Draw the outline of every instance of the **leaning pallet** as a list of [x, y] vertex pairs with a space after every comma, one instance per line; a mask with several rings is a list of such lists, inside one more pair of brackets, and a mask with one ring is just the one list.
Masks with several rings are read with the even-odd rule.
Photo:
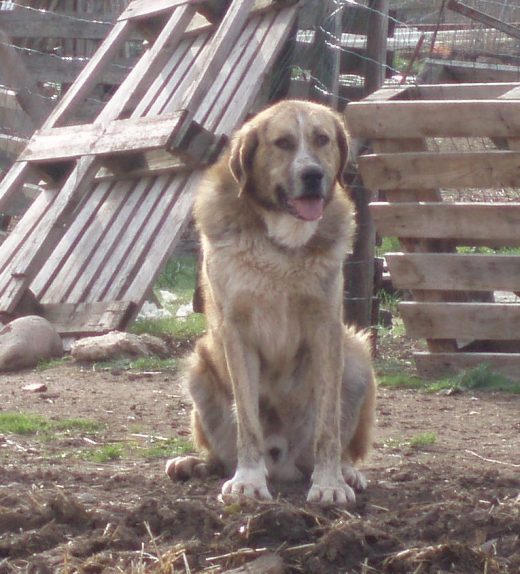
[[[45, 178], [47, 185], [0, 248], [0, 321], [28, 312], [27, 306], [51, 320], [62, 335], [96, 333], [125, 328], [137, 313], [174, 248], [189, 218], [195, 189], [205, 166], [219, 150], [223, 141], [246, 116], [293, 25], [299, 7], [293, 2], [258, 0], [209, 1], [191, 0], [134, 0], [122, 14], [110, 33], [0, 185], [0, 213], [26, 182]], [[67, 125], [70, 119], [129, 36], [140, 32], [149, 40], [147, 50], [91, 125]], [[216, 7], [224, 11], [209, 21], [200, 14]]]
[[382, 89], [363, 101], [347, 105], [347, 117], [352, 137], [371, 139], [373, 152], [359, 158], [359, 167], [365, 185], [374, 194], [370, 209], [380, 235], [399, 238], [402, 252], [386, 255], [394, 287], [411, 292], [411, 300], [400, 303], [399, 308], [409, 336], [426, 339], [428, 351], [415, 353], [416, 364], [421, 376], [436, 377], [486, 364], [494, 370], [516, 379], [520, 379], [520, 304], [514, 294], [520, 292], [520, 255], [513, 248], [520, 247], [520, 175], [520, 84], [497, 84], [433, 85]]

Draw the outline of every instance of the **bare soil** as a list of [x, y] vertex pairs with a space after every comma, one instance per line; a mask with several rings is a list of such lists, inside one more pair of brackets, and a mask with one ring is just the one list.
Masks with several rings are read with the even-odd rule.
[[[30, 371], [0, 375], [0, 410], [39, 413], [54, 420], [79, 417], [101, 422], [105, 429], [93, 435], [77, 432], [47, 438], [37, 435], [0, 435], [0, 574], [13, 572], [44, 573], [151, 572], [224, 572], [252, 563], [239, 572], [267, 572], [257, 560], [260, 556], [274, 558], [278, 568], [269, 572], [317, 573], [520, 573], [520, 396], [494, 393], [428, 394], [419, 391], [379, 389], [378, 426], [375, 449], [365, 468], [370, 486], [349, 509], [321, 509], [305, 503], [307, 484], [271, 485], [276, 502], [225, 505], [218, 501], [221, 479], [173, 484], [164, 473], [165, 458], [144, 459], [134, 447], [120, 459], [100, 464], [83, 459], [82, 453], [106, 444], [139, 445], [158, 443], [164, 438], [189, 439], [189, 406], [173, 374], [103, 371], [67, 364], [44, 372]], [[47, 390], [35, 393], [22, 388], [31, 383], [44, 383]]]

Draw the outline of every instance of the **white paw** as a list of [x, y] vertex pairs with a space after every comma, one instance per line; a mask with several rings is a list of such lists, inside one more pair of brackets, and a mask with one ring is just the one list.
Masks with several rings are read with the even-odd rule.
[[363, 473], [358, 470], [352, 466], [348, 464], [342, 464], [342, 474], [344, 479], [347, 484], [351, 486], [354, 490], [359, 492], [365, 490], [367, 486], [367, 480]]
[[222, 488], [222, 499], [227, 502], [236, 498], [244, 497], [262, 500], [272, 500], [272, 496], [268, 490], [265, 471], [260, 464], [258, 468], [250, 469], [237, 468], [233, 478], [225, 482]]
[[201, 458], [194, 456], [183, 456], [174, 458], [167, 461], [165, 470], [167, 475], [173, 480], [187, 480], [194, 477], [199, 478], [206, 478], [209, 474], [209, 469], [207, 463]]
[[340, 481], [328, 482], [324, 484], [317, 483], [313, 483], [309, 491], [307, 498], [308, 502], [318, 503], [322, 505], [346, 505], [350, 503], [354, 503], [356, 498], [353, 489], [342, 480]]

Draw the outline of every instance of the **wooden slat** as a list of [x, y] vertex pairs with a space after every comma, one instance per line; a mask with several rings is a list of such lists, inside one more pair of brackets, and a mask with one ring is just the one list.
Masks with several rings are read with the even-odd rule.
[[145, 117], [137, 119], [115, 120], [105, 125], [97, 124], [88, 124], [80, 126], [70, 126], [38, 131], [20, 157], [20, 161], [32, 161], [36, 162], [53, 161], [61, 161], [86, 155], [103, 155], [125, 153], [138, 150], [143, 151], [166, 148], [184, 119], [185, 113], [179, 112], [170, 114], [154, 117]]
[[520, 291], [520, 256], [508, 255], [457, 254], [450, 253], [446, 254], [430, 253], [417, 254], [403, 253], [388, 253], [384, 255], [388, 263], [393, 285], [399, 289], [426, 290], [479, 291]]
[[72, 304], [43, 304], [42, 315], [53, 324], [60, 335], [77, 335], [100, 334], [119, 329], [124, 329], [128, 321], [128, 317], [134, 312], [135, 304], [129, 301], [115, 301], [107, 303], [103, 302]]
[[150, 0], [133, 0], [126, 9], [120, 16], [117, 21], [122, 21], [134, 19], [141, 19], [155, 17], [171, 11], [177, 7], [188, 4], [195, 4], [200, 3], [199, 0], [155, 0], [151, 3]]
[[402, 302], [398, 306], [409, 336], [423, 338], [436, 339], [487, 340], [509, 340], [520, 339], [520, 305], [516, 304], [481, 303], [435, 303]]
[[518, 87], [518, 83], [514, 82], [497, 82], [495, 83], [479, 83], [457, 84], [423, 84], [416, 86], [410, 94], [410, 100], [475, 100], [480, 99], [489, 100], [500, 97], [510, 91]]
[[412, 189], [419, 187], [453, 189], [469, 187], [489, 188], [516, 187], [520, 186], [520, 152], [489, 150], [485, 152], [427, 152], [421, 153], [371, 154], [360, 157], [358, 161], [361, 174], [365, 185], [373, 190]]
[[464, 370], [473, 369], [481, 365], [488, 365], [493, 372], [499, 373], [511, 379], [516, 381], [520, 380], [520, 353], [469, 353], [461, 352], [459, 353], [415, 353], [414, 357], [419, 375], [424, 378], [437, 379], [448, 375], [452, 375]]
[[513, 137], [520, 133], [520, 102], [512, 100], [467, 100], [463, 101], [453, 100], [440, 101], [430, 100], [421, 101], [389, 101], [382, 103], [353, 102], [347, 106], [346, 115], [350, 133], [354, 137], [363, 137], [374, 139], [441, 137]]
[[[55, 246], [62, 233], [63, 227], [97, 173], [99, 167], [94, 156], [82, 157], [54, 200], [51, 210], [47, 198], [42, 195], [34, 203], [4, 243], [0, 255], [0, 310], [9, 313], [13, 311], [42, 263]], [[182, 33], [193, 16], [195, 8], [189, 4], [174, 11], [155, 42], [141, 58], [111, 100], [106, 105], [94, 123], [99, 124], [115, 119], [134, 101], [138, 101], [146, 90], [152, 77], [163, 68], [175, 46], [181, 41]], [[128, 20], [117, 24], [115, 28], [120, 28], [113, 40], [115, 41], [124, 33]], [[101, 50], [103, 54], [111, 51], [111, 47], [104, 44]], [[81, 76], [80, 87], [87, 83]], [[28, 166], [27, 162], [20, 162], [18, 166]], [[0, 202], [3, 197], [0, 191]]]
[[406, 238], [431, 238], [444, 239], [449, 238], [461, 243], [474, 240], [487, 241], [490, 245], [501, 244], [520, 245], [520, 205], [508, 203], [459, 203], [455, 204], [443, 203], [399, 203], [373, 202], [370, 208], [380, 234], [386, 236], [392, 236]]
[[180, 109], [196, 110], [203, 100], [225, 63], [227, 58], [239, 36], [254, 4], [254, 0], [237, 0], [232, 3], [218, 28], [197, 63], [191, 71], [191, 85], [184, 95]]

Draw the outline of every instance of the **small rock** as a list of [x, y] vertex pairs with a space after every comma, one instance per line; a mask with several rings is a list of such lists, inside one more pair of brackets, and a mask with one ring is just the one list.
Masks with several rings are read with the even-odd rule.
[[63, 356], [63, 344], [53, 325], [42, 317], [33, 315], [22, 317], [14, 320], [0, 330], [0, 371], [12, 371], [35, 366], [40, 360]]
[[71, 354], [74, 359], [78, 361], [96, 361], [112, 359], [119, 357], [149, 356], [153, 355], [168, 356], [168, 347], [161, 339], [147, 335], [138, 336], [138, 335], [118, 331], [114, 331], [104, 335], [82, 338], [71, 345]]
[[34, 393], [41, 393], [47, 391], [47, 386], [43, 383], [33, 383], [22, 387], [22, 390]]

